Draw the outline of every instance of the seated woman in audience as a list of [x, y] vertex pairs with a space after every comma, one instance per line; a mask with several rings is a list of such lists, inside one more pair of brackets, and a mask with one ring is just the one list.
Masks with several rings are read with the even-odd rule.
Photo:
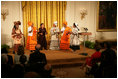
[[96, 46], [98, 47], [95, 47], [96, 51], [97, 52], [93, 53], [91, 57], [87, 58], [85, 64], [83, 64], [82, 68], [86, 66], [86, 73], [87, 75], [91, 74], [95, 74], [94, 71], [95, 71], [95, 67], [100, 65], [101, 52], [98, 51], [100, 51], [100, 47]]
[[26, 65], [29, 59], [28, 55], [25, 55], [24, 52], [24, 47], [22, 45], [18, 47], [17, 55], [16, 53], [14, 56], [14, 63], [16, 64], [20, 64], [20, 60], [21, 62], [20, 57], [21, 56], [23, 55], [26, 56], [27, 60], [26, 58], [27, 62], [25, 62]]

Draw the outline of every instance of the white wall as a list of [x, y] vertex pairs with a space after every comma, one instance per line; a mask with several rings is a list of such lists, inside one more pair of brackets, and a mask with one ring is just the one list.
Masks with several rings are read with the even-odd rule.
[[[96, 29], [97, 12], [97, 1], [67, 1], [66, 15], [66, 19], [68, 23], [68, 26], [72, 26], [74, 22], [77, 22], [78, 23], [81, 30], [83, 31], [83, 29], [81, 28], [86, 27], [90, 30], [87, 31], [92, 32], [92, 35], [90, 37], [90, 39], [102, 39], [100, 38], [107, 39], [117, 39], [117, 32], [97, 32]], [[80, 9], [81, 9], [83, 8], [87, 9], [88, 13], [83, 20], [81, 20]]]
[[[1, 10], [3, 8], [7, 8], [9, 12], [9, 13], [6, 17], [5, 21], [4, 22], [1, 15], [1, 44], [6, 44], [10, 46], [11, 47], [14, 45], [11, 43], [13, 43], [11, 38], [11, 34], [13, 26], [13, 22], [16, 21], [21, 21], [22, 23], [22, 13], [21, 4], [20, 6], [21, 2], [19, 1], [2, 1], [1, 6]], [[20, 27], [22, 32], [23, 32], [23, 29], [22, 24]]]

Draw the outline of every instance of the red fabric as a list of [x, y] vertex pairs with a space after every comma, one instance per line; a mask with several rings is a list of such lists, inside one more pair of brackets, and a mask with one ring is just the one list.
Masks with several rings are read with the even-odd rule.
[[101, 52], [95, 52], [91, 57], [91, 59], [97, 59], [101, 57]]
[[[95, 52], [92, 56], [86, 59], [86, 63], [88, 66], [92, 66], [93, 65], [92, 62], [93, 59], [100, 59], [101, 55], [101, 52]], [[95, 63], [95, 62], [94, 61], [94, 63]]]
[[86, 63], [88, 66], [92, 66], [91, 61], [91, 57], [86, 59]]
[[36, 27], [33, 27], [33, 36], [28, 36], [27, 39], [26, 49], [33, 50], [35, 50], [35, 47], [37, 43], [36, 31]]
[[72, 31], [70, 27], [66, 27], [62, 37], [61, 38], [60, 45], [60, 49], [67, 50], [65, 49], [69, 49], [70, 45], [70, 34], [67, 34]]

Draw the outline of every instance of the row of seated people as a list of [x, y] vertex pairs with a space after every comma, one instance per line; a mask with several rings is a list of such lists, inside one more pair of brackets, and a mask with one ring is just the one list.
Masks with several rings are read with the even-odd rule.
[[105, 50], [101, 52], [100, 51], [101, 47], [97, 45], [95, 46], [96, 52], [91, 55], [92, 56], [87, 58], [85, 63], [83, 64], [81, 68], [84, 69], [85, 66], [86, 68], [86, 74], [87, 76], [92, 75], [96, 78], [117, 78], [117, 57], [116, 53], [111, 47], [110, 43], [106, 42], [105, 41], [104, 46]]
[[[2, 59], [1, 64], [2, 62], [2, 68], [1, 66], [2, 72], [1, 77], [4, 78], [8, 77], [10, 78], [14, 77], [15, 78], [25, 77], [25, 78], [29, 77], [30, 78], [37, 77], [35, 78], [40, 77], [38, 78], [46, 77], [44, 78], [55, 77], [51, 75], [52, 70], [50, 65], [47, 65], [47, 61], [45, 55], [46, 54], [44, 54], [39, 51], [40, 49], [40, 45], [37, 45], [36, 48], [35, 52], [31, 54], [29, 58], [25, 55], [24, 54], [24, 48], [21, 46], [19, 46], [18, 52], [18, 56], [16, 55], [14, 59], [15, 66], [14, 64], [13, 66], [13, 61], [12, 56], [8, 55], [6, 49], [2, 49], [2, 53], [1, 57]], [[95, 76], [93, 77], [99, 78], [97, 77], [102, 78], [116, 78], [117, 76], [117, 58], [116, 53], [115, 51], [111, 49], [111, 45], [108, 43], [103, 44], [105, 45], [105, 49], [101, 54], [100, 49], [100, 48], [96, 46], [96, 52], [90, 57], [86, 59], [86, 63], [82, 66], [84, 67], [86, 64], [86, 70], [87, 68], [86, 74], [89, 75], [91, 74]]]
[[41, 46], [39, 45], [41, 44], [37, 44], [35, 48], [36, 49], [34, 53], [31, 53], [29, 58], [28, 59], [27, 55], [24, 54], [24, 48], [23, 46], [19, 46], [17, 54], [19, 55], [15, 55], [14, 58], [14, 62], [13, 64], [13, 60], [12, 56], [8, 55], [8, 52], [6, 48], [3, 48], [1, 51], [2, 55], [1, 53], [1, 77], [4, 78], [45, 78], [43, 77], [48, 78], [50, 78], [55, 77], [51, 75], [52, 70], [51, 65], [48, 65], [47, 62], [45, 54], [44, 54], [39, 51]]

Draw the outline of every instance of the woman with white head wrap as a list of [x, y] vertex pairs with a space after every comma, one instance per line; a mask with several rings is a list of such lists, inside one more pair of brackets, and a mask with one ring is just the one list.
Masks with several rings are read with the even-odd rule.
[[74, 50], [72, 51], [75, 51], [79, 49], [80, 49], [80, 45], [79, 34], [80, 30], [78, 28], [78, 24], [77, 23], [73, 23], [72, 33], [70, 37], [70, 48]]
[[59, 34], [59, 28], [57, 26], [57, 22], [56, 20], [53, 24], [53, 26], [50, 31], [51, 37], [50, 49], [53, 50], [58, 50], [59, 48], [59, 36], [58, 38]]

